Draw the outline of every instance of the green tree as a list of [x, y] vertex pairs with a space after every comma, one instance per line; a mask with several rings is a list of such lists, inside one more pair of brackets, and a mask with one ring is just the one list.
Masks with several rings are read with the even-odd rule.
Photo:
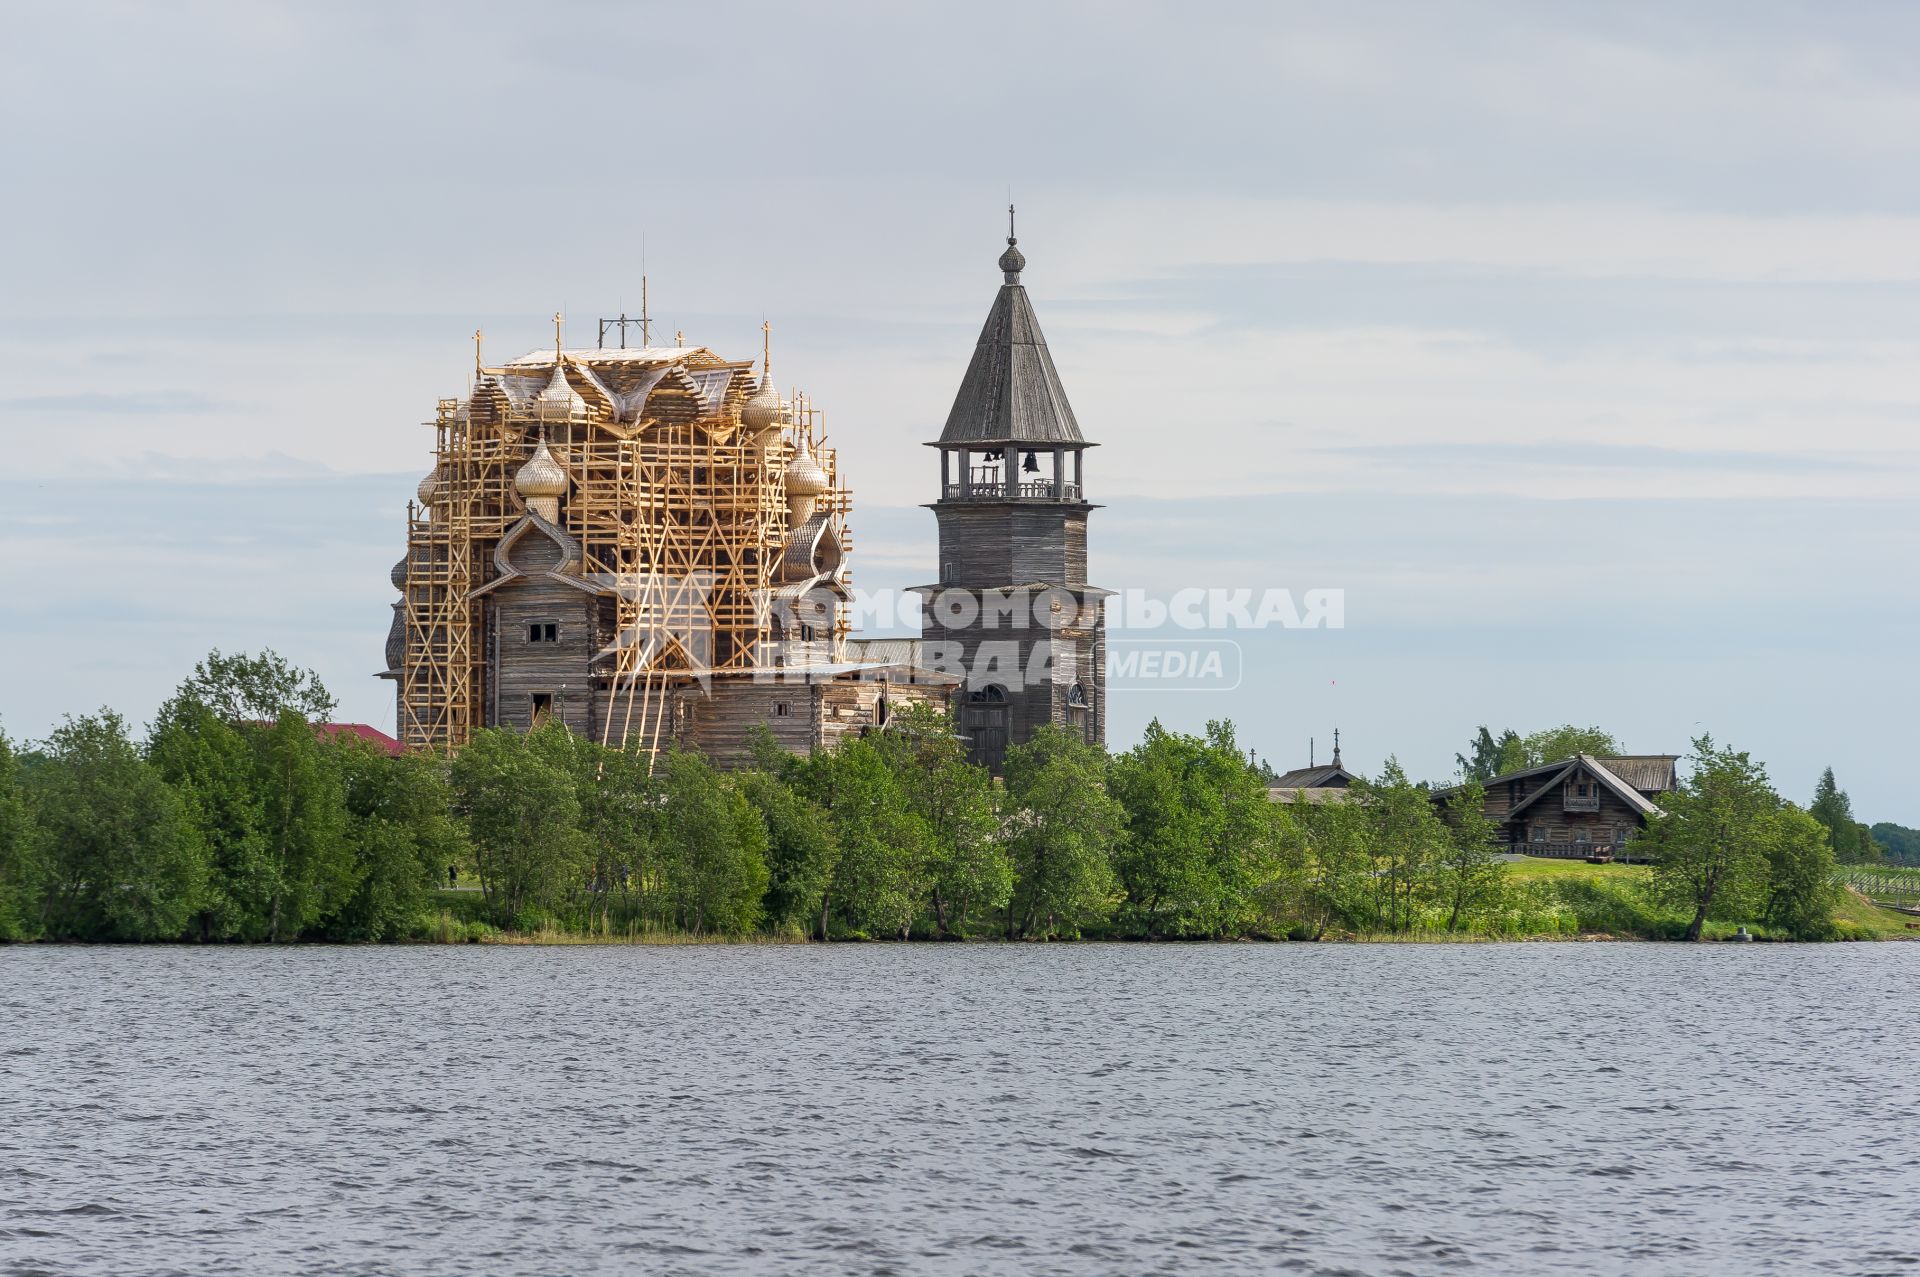
[[1657, 900], [1693, 913], [1683, 938], [1697, 942], [1708, 918], [1754, 916], [1764, 897], [1773, 820], [1781, 802], [1768, 783], [1764, 769], [1747, 754], [1716, 746], [1708, 734], [1695, 739], [1692, 772], [1676, 791], [1663, 799], [1664, 816], [1653, 821], [1641, 837], [1642, 848], [1652, 861], [1652, 888]]
[[270, 872], [263, 920], [266, 941], [293, 941], [324, 922], [353, 893], [355, 876], [354, 854], [347, 837], [345, 794], [334, 751], [295, 710], [283, 709], [274, 724], [254, 731], [261, 799], [261, 831]]
[[[1302, 841], [1304, 855], [1302, 900], [1304, 921], [1312, 938], [1318, 940], [1334, 925], [1364, 930], [1378, 929], [1383, 923], [1376, 911], [1375, 868], [1367, 811], [1360, 801], [1311, 801], [1303, 792], [1290, 805], [1291, 819]], [[1343, 793], [1357, 799], [1360, 795], [1350, 790]]]
[[852, 739], [835, 751], [815, 753], [799, 770], [805, 792], [830, 813], [838, 855], [822, 902], [821, 933], [826, 933], [828, 913], [836, 913], [850, 930], [860, 935], [908, 936], [921, 902], [928, 899], [933, 840], [924, 820], [914, 811], [887, 757], [871, 739]]
[[247, 727], [220, 717], [201, 702], [182, 691], [163, 706], [150, 731], [146, 757], [177, 795], [204, 851], [209, 872], [193, 928], [201, 940], [264, 939], [278, 880], [264, 828], [264, 797], [259, 758]]
[[329, 939], [356, 941], [392, 941], [402, 939], [422, 920], [447, 867], [468, 858], [463, 829], [450, 815], [451, 795], [445, 762], [436, 756], [415, 753], [391, 756], [372, 742], [344, 736], [335, 743], [347, 817], [347, 843], [353, 859], [352, 888], [324, 930]]
[[928, 837], [928, 862], [925, 868], [932, 919], [940, 937], [962, 933], [966, 918], [1002, 908], [1012, 889], [1012, 863], [999, 839], [995, 792], [989, 772], [968, 762], [966, 746], [955, 733], [947, 716], [927, 706], [910, 706], [894, 714], [887, 731], [873, 739], [877, 749], [889, 760], [910, 810], [921, 819]]
[[608, 926], [617, 907], [622, 914], [656, 917], [664, 905], [659, 884], [662, 806], [661, 777], [655, 774], [651, 759], [636, 744], [626, 749], [607, 749], [587, 743], [596, 758], [595, 776], [577, 778], [576, 789], [582, 804], [581, 824], [589, 845], [590, 883], [602, 926]]
[[737, 935], [751, 930], [758, 923], [768, 882], [766, 829], [754, 808], [698, 754], [673, 750], [663, 756], [657, 769], [662, 776], [662, 860], [670, 899], [679, 925], [697, 935], [710, 931]]
[[1112, 865], [1124, 892], [1122, 913], [1149, 937], [1170, 933], [1210, 935], [1238, 934], [1251, 922], [1258, 907], [1259, 893], [1276, 871], [1275, 811], [1260, 776], [1239, 751], [1230, 723], [1210, 722], [1205, 738], [1166, 732], [1155, 720], [1138, 746], [1112, 761], [1109, 790], [1127, 812], [1126, 834], [1112, 854]]
[[1471, 755], [1456, 754], [1457, 766], [1464, 781], [1483, 783], [1501, 775], [1525, 769], [1529, 764], [1526, 742], [1514, 731], [1508, 728], [1496, 739], [1487, 726], [1481, 725], [1471, 746]]
[[1827, 767], [1818, 781], [1812, 803], [1807, 810], [1826, 830], [1835, 860], [1841, 864], [1874, 863], [1880, 861], [1880, 853], [1868, 828], [1855, 819], [1849, 795], [1838, 787], [1832, 767]]
[[767, 833], [768, 885], [763, 904], [767, 924], [776, 931], [804, 933], [812, 929], [821, 912], [821, 904], [833, 876], [837, 855], [831, 818], [818, 804], [794, 790], [779, 776], [767, 770], [753, 770], [740, 776], [741, 793], [759, 814]]
[[1892, 862], [1907, 865], [1920, 865], [1920, 830], [1909, 828], [1890, 822], [1877, 822], [1871, 826], [1870, 835], [1878, 849], [1877, 854]]
[[1486, 817], [1484, 789], [1478, 782], [1468, 782], [1446, 798], [1442, 818], [1450, 836], [1440, 845], [1436, 865], [1436, 892], [1441, 907], [1447, 911], [1446, 930], [1455, 932], [1475, 918], [1499, 910], [1505, 898], [1506, 867], [1497, 857], [1498, 825]]
[[181, 937], [195, 912], [206, 874], [203, 852], [178, 797], [129, 740], [123, 719], [108, 709], [98, 715], [68, 720], [48, 739], [45, 759], [28, 774], [27, 794], [42, 837], [41, 932], [55, 939], [167, 940]]
[[1826, 831], [1813, 816], [1791, 804], [1783, 804], [1770, 816], [1765, 830], [1766, 900], [1761, 916], [1768, 925], [1781, 928], [1796, 940], [1831, 939], [1836, 931], [1833, 913], [1840, 892], [1833, 880], [1834, 858]]
[[1125, 827], [1126, 809], [1107, 792], [1105, 752], [1077, 735], [1050, 724], [1006, 754], [1005, 771], [1007, 839], [1015, 870], [1015, 884], [1006, 907], [1006, 934], [1009, 939], [1076, 931], [1080, 926], [1108, 914], [1114, 882], [1108, 857]]
[[635, 745], [625, 749], [609, 749], [550, 720], [526, 739], [533, 755], [570, 776], [579, 806], [578, 826], [584, 858], [584, 882], [569, 882], [569, 887], [585, 887], [585, 922], [589, 928], [610, 929], [616, 908], [626, 917], [643, 916], [661, 923], [671, 908], [660, 861], [662, 786], [650, 756]]
[[[478, 874], [490, 912], [503, 925], [520, 925], [530, 909], [552, 909], [565, 889], [578, 882], [588, 856], [579, 828], [580, 808], [574, 777], [512, 728], [482, 729], [455, 757], [450, 770], [455, 812], [465, 819]], [[565, 731], [565, 726], [551, 721], [533, 733]]]
[[1566, 759], [1581, 753], [1598, 757], [1618, 756], [1621, 752], [1619, 744], [1610, 734], [1598, 727], [1583, 727], [1567, 724], [1529, 734], [1524, 740], [1525, 766], [1539, 766]]
[[1409, 932], [1423, 924], [1425, 909], [1437, 899], [1437, 868], [1444, 855], [1454, 847], [1451, 834], [1435, 812], [1427, 789], [1410, 781], [1396, 759], [1389, 757], [1378, 780], [1358, 782], [1351, 789], [1360, 805], [1375, 866], [1373, 875], [1374, 917], [1378, 925], [1391, 932]]
[[39, 933], [38, 921], [41, 877], [35, 828], [22, 786], [19, 765], [13, 746], [4, 733], [0, 733], [0, 943], [34, 939]]
[[271, 650], [264, 650], [257, 656], [241, 653], [226, 655], [216, 649], [208, 653], [181, 687], [178, 695], [198, 702], [226, 721], [270, 723], [289, 711], [311, 722], [327, 721], [337, 704], [313, 671], [296, 667]]

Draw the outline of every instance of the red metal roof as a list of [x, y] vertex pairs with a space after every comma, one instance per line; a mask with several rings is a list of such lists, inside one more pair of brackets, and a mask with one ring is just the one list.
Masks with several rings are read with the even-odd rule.
[[331, 739], [349, 735], [375, 743], [390, 755], [397, 755], [403, 752], [401, 744], [394, 738], [368, 724], [360, 723], [317, 723], [315, 729]]

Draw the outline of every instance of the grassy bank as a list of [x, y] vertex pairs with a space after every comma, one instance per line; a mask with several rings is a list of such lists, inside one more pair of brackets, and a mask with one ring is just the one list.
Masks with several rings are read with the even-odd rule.
[[[1645, 888], [1652, 872], [1648, 866], [1528, 858], [1506, 866], [1516, 896], [1531, 901], [1546, 925], [1515, 930], [1514, 935], [1605, 937], [1629, 939], [1680, 939], [1686, 930], [1687, 914], [1651, 903]], [[1877, 906], [1852, 890], [1843, 889], [1833, 914], [1840, 939], [1920, 939], [1920, 918]], [[1757, 919], [1708, 922], [1705, 934], [1708, 939], [1725, 939], [1743, 926], [1762, 939], [1779, 938]]]
[[[1481, 943], [1506, 940], [1680, 940], [1686, 931], [1687, 915], [1651, 903], [1646, 888], [1651, 873], [1647, 866], [1529, 858], [1506, 865], [1509, 907], [1470, 930], [1450, 932], [1436, 928], [1407, 934], [1327, 933], [1324, 940], [1354, 943]], [[697, 944], [805, 944], [802, 935], [698, 935], [650, 927], [571, 928], [548, 918], [518, 930], [497, 928], [486, 919], [484, 900], [478, 891], [438, 891], [435, 914], [423, 921], [415, 940], [430, 943], [594, 944], [690, 945]], [[1839, 940], [1920, 939], [1920, 917], [1880, 907], [1853, 890], [1843, 890], [1834, 913]], [[1757, 920], [1708, 922], [1705, 935], [1708, 940], [1726, 940], [1743, 925], [1759, 939], [1783, 939]]]

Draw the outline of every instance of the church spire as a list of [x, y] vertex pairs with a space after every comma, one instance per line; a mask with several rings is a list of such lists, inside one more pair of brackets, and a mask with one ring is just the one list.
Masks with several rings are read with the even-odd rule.
[[998, 262], [1004, 281], [994, 301], [938, 442], [941, 447], [986, 445], [1087, 447], [1021, 279], [1026, 262], [1013, 233], [1013, 207], [1009, 205], [1009, 234]]
[[1010, 203], [1008, 207], [1009, 221], [1009, 233], [1006, 241], [1007, 247], [998, 260], [998, 264], [1003, 273], [1004, 283], [1008, 285], [1020, 285], [1020, 276], [1025, 264], [1024, 256], [1017, 247], [1017, 239], [1014, 228], [1015, 207]]

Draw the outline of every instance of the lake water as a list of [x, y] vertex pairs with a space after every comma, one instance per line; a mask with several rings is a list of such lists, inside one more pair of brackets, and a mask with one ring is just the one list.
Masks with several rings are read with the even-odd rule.
[[1920, 1273], [1920, 1119], [1915, 1116], [1920, 945], [1736, 946], [1540, 944], [1491, 946], [916, 946], [632, 948], [0, 948], [0, 1272], [69, 1274], [1082, 1273]]

